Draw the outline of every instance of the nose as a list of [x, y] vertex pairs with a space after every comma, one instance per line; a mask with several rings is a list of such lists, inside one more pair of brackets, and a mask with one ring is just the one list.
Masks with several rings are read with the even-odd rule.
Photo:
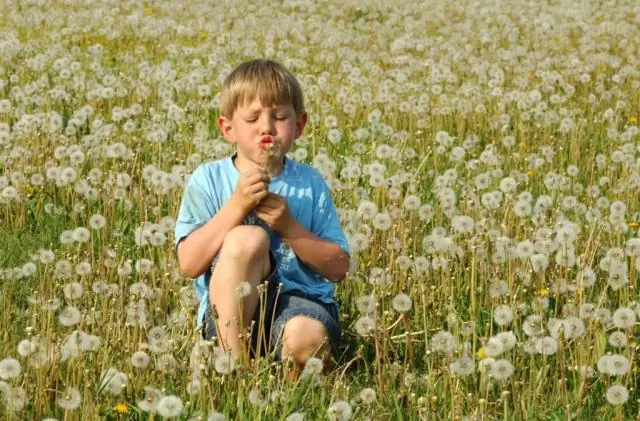
[[259, 128], [261, 136], [262, 135], [274, 135], [275, 133], [275, 127], [274, 120], [271, 116], [267, 115], [260, 117], [260, 124]]

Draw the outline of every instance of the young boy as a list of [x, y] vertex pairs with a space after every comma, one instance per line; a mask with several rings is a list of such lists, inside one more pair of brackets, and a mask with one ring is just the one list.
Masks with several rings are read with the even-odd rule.
[[[198, 322], [203, 324], [206, 339], [216, 337], [224, 350], [237, 357], [242, 349], [241, 336], [249, 327], [252, 331], [251, 352], [264, 351], [275, 345], [276, 356], [292, 359], [300, 367], [312, 356], [325, 360], [340, 342], [338, 306], [334, 299], [335, 283], [343, 279], [349, 267], [349, 249], [326, 183], [315, 169], [285, 157], [296, 139], [300, 137], [307, 122], [301, 87], [295, 77], [280, 64], [266, 60], [254, 60], [239, 65], [222, 83], [219, 128], [227, 141], [236, 146], [236, 152], [230, 157], [201, 165], [193, 172], [186, 185], [175, 229], [178, 260], [181, 271], [193, 279], [199, 301]], [[257, 287], [266, 283], [266, 293], [260, 294]], [[258, 332], [262, 330], [267, 337], [259, 341]]]

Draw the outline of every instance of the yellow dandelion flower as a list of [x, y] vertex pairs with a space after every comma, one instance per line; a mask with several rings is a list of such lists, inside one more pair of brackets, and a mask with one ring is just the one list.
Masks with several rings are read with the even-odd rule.
[[531, 177], [535, 175], [535, 172], [533, 171], [528, 171], [527, 174], [530, 178]]
[[635, 116], [631, 116], [629, 119], [629, 123], [634, 125], [637, 124], [637, 118]]
[[629, 221], [631, 222], [628, 222], [628, 226], [631, 228], [635, 228], [639, 226], [638, 222], [633, 221]]
[[485, 358], [486, 355], [484, 347], [481, 347], [476, 353], [476, 355], [478, 359], [482, 359]]
[[114, 407], [114, 411], [121, 414], [124, 413], [128, 413], [129, 411], [129, 409], [127, 405], [123, 403], [119, 403]]
[[549, 296], [550, 292], [549, 288], [543, 287], [534, 292], [536, 296], [543, 297]]

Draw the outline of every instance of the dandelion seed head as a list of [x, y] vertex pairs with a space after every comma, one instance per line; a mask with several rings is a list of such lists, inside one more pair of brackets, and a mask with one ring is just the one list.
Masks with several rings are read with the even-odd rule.
[[375, 319], [368, 315], [364, 315], [357, 320], [355, 324], [355, 329], [359, 336], [367, 336], [371, 334], [375, 331]]
[[81, 405], [82, 401], [82, 396], [79, 390], [75, 388], [71, 387], [67, 387], [63, 392], [59, 394], [57, 402], [59, 407], [66, 411], [76, 409]]
[[11, 358], [5, 358], [2, 360], [0, 360], [0, 379], [7, 380], [15, 378], [19, 376], [22, 371], [22, 367], [20, 363], [17, 359]]
[[229, 374], [235, 370], [236, 365], [236, 361], [234, 357], [229, 354], [224, 354], [220, 355], [216, 358], [214, 363], [215, 369], [219, 374]]
[[351, 419], [353, 415], [353, 410], [351, 405], [347, 401], [339, 400], [331, 404], [327, 411], [330, 420], [337, 421], [347, 421]]
[[466, 376], [472, 374], [475, 370], [475, 364], [472, 358], [466, 356], [462, 356], [450, 363], [449, 368], [452, 374], [456, 376]]
[[614, 384], [607, 389], [606, 394], [606, 399], [608, 403], [614, 406], [622, 405], [628, 401], [629, 395], [629, 391], [624, 385], [618, 384]]
[[182, 400], [178, 397], [174, 395], [168, 395], [160, 398], [157, 404], [157, 408], [156, 409], [159, 415], [166, 418], [172, 418], [179, 417], [182, 413], [184, 406]]
[[324, 363], [321, 358], [314, 357], [310, 357], [305, 364], [301, 374], [301, 378], [313, 377], [317, 375], [321, 375], [324, 368]]
[[411, 310], [412, 304], [412, 300], [409, 295], [404, 293], [400, 293], [392, 298], [391, 303], [391, 307], [396, 311], [400, 313], [406, 313]]
[[504, 381], [511, 377], [515, 370], [511, 362], [507, 360], [503, 359], [495, 360], [491, 365], [491, 369], [490, 367], [489, 375], [499, 381]]

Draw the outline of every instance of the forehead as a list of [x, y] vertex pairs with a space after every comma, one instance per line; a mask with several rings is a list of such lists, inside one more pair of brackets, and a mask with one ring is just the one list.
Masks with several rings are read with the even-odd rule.
[[256, 96], [252, 98], [246, 97], [239, 101], [238, 104], [237, 110], [252, 111], [258, 111], [266, 109], [270, 109], [293, 108], [293, 105], [289, 102], [279, 102], [272, 100], [266, 100]]

